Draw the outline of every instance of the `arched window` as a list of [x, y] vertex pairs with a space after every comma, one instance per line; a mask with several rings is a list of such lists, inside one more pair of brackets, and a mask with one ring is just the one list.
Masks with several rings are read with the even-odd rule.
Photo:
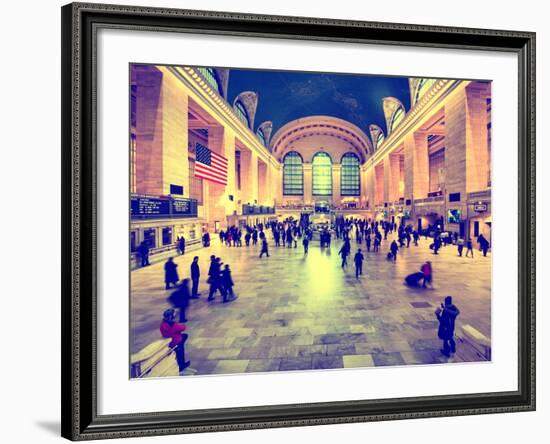
[[415, 99], [414, 103], [416, 104], [420, 98], [424, 95], [427, 90], [430, 89], [435, 82], [435, 79], [421, 79], [418, 84], [417, 87], [416, 92]]
[[285, 155], [283, 162], [283, 195], [296, 195], [300, 196], [303, 195], [303, 160], [299, 153], [295, 152], [290, 152]]
[[223, 95], [223, 91], [220, 83], [214, 69], [212, 68], [208, 68], [200, 67], [196, 69], [201, 75], [208, 83], [211, 86], [219, 93]]
[[328, 196], [332, 195], [332, 161], [329, 155], [325, 152], [319, 152], [314, 155], [312, 163], [312, 194], [320, 196]]
[[347, 153], [342, 157], [341, 164], [341, 196], [360, 196], [360, 162], [358, 157], [353, 153]]
[[261, 143], [265, 146], [266, 144], [266, 140], [265, 135], [262, 129], [261, 128], [257, 130], [257, 135]]
[[248, 127], [249, 125], [248, 114], [243, 104], [239, 101], [238, 100], [235, 104], [235, 110], [239, 119]]
[[404, 108], [399, 107], [394, 113], [392, 117], [391, 123], [391, 127], [390, 132], [392, 132], [398, 125], [403, 119], [405, 117], [405, 113], [403, 109]]
[[378, 135], [376, 145], [376, 146], [378, 149], [383, 142], [385, 137], [383, 132], [381, 131]]

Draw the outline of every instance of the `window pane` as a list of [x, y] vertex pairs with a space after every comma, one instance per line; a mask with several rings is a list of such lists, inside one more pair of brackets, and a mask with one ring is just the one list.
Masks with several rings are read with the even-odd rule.
[[201, 75], [218, 93], [222, 93], [221, 85], [218, 81], [217, 77], [213, 68], [197, 68], [197, 70]]
[[241, 102], [237, 102], [235, 106], [236, 111], [237, 115], [242, 122], [247, 126], [249, 126], [248, 116], [246, 110], [242, 104]]
[[327, 153], [319, 152], [313, 158], [312, 170], [313, 180], [313, 195], [328, 196], [332, 195], [332, 162], [330, 157]]
[[360, 196], [360, 163], [358, 157], [352, 153], [347, 153], [342, 157], [341, 170], [341, 196]]
[[301, 156], [296, 152], [289, 152], [285, 157], [283, 163], [284, 163], [283, 170], [283, 195], [303, 195], [303, 164]]
[[405, 116], [404, 110], [402, 108], [398, 108], [395, 112], [392, 118], [391, 125], [391, 131], [393, 131], [398, 125]]

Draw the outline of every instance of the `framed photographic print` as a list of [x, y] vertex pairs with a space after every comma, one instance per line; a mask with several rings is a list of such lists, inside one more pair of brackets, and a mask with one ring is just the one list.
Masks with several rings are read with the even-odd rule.
[[535, 406], [535, 34], [520, 32], [75, 3], [62, 7], [62, 126], [63, 156], [62, 435], [77, 440], [534, 410]]

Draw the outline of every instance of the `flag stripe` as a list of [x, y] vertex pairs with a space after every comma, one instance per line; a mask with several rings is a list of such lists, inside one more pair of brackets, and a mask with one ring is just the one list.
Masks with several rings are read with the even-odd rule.
[[198, 143], [196, 143], [196, 150], [195, 176], [223, 185], [227, 185], [228, 164], [228, 160], [222, 156], [214, 152], [207, 147]]
[[204, 169], [200, 167], [196, 166], [195, 172], [206, 176], [210, 176], [219, 180], [226, 181], [226, 176], [218, 174], [207, 169]]

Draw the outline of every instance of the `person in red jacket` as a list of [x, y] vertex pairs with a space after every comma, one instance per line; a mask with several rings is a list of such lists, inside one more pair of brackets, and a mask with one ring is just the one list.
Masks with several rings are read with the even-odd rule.
[[433, 288], [432, 277], [433, 275], [431, 262], [427, 261], [422, 265], [421, 270], [424, 276], [423, 279], [423, 288], [426, 288], [428, 283], [429, 283], [431, 288]]
[[163, 319], [160, 325], [160, 332], [163, 337], [172, 339], [169, 345], [170, 348], [175, 347], [176, 359], [178, 364], [180, 375], [182, 375], [185, 369], [190, 366], [190, 361], [185, 361], [185, 354], [184, 345], [189, 336], [185, 333], [183, 333], [186, 329], [186, 325], [175, 322], [175, 309], [166, 309], [163, 315]]

